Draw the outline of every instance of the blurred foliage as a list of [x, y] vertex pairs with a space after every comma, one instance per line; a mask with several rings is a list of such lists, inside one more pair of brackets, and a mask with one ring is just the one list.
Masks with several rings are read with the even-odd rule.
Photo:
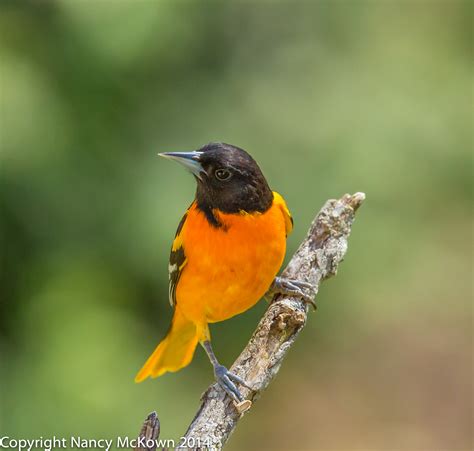
[[[29, 438], [55, 435], [109, 436], [136, 435], [146, 414], [156, 408], [162, 422], [162, 438], [178, 438], [195, 413], [200, 395], [212, 378], [211, 368], [200, 349], [190, 368], [138, 386], [132, 382], [137, 370], [165, 332], [171, 315], [167, 297], [167, 258], [175, 227], [194, 194], [193, 179], [179, 167], [156, 157], [158, 151], [194, 149], [209, 141], [225, 141], [246, 148], [258, 160], [272, 187], [286, 196], [297, 225], [288, 245], [291, 255], [323, 201], [347, 192], [366, 191], [367, 199], [354, 226], [349, 252], [337, 278], [325, 284], [318, 296], [319, 307], [272, 385], [232, 437], [228, 449], [468, 449], [472, 443], [472, 304], [472, 195], [472, 3], [453, 1], [229, 2], [153, 1], [3, 1], [0, 6], [1, 158], [0, 433]], [[212, 328], [217, 355], [229, 365], [248, 339], [265, 307], [263, 302], [249, 312]]]

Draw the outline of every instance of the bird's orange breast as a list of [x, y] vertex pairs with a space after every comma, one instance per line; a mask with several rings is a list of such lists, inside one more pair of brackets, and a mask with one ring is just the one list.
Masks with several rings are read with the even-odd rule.
[[180, 238], [186, 257], [186, 264], [180, 276], [176, 291], [176, 302], [183, 314], [196, 323], [203, 323], [222, 321], [246, 310], [254, 305], [267, 291], [282, 264], [286, 249], [286, 236], [291, 227], [289, 214], [282, 197], [275, 193], [275, 199], [270, 209], [263, 213], [250, 213], [225, 214], [214, 210], [215, 217], [221, 222], [222, 228], [210, 225], [204, 214], [193, 204], [190, 208]]

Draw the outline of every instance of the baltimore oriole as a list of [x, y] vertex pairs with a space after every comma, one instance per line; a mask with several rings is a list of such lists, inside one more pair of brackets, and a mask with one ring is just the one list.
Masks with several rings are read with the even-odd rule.
[[254, 159], [243, 149], [225, 143], [211, 143], [196, 151], [162, 153], [158, 155], [178, 161], [193, 173], [198, 184], [195, 199], [181, 220], [174, 239], [169, 260], [169, 300], [175, 311], [169, 331], [134, 379], [139, 383], [148, 377], [157, 377], [169, 371], [174, 372], [188, 365], [191, 361], [198, 342], [204, 347], [214, 368], [215, 379], [235, 401], [242, 402], [243, 398], [235, 383], [247, 386], [243, 380], [218, 363], [211, 346], [208, 324], [225, 320], [249, 309], [268, 292], [276, 292], [300, 297], [310, 303], [313, 299], [304, 291], [311, 286], [304, 282], [275, 277], [283, 261], [286, 250], [286, 236], [292, 231], [293, 221], [283, 197], [270, 189], [266, 180]]

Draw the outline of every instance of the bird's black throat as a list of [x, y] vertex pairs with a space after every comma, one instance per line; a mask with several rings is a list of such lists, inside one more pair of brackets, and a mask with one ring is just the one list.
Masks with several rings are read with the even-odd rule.
[[214, 209], [227, 214], [239, 214], [243, 211], [247, 213], [263, 213], [269, 209], [273, 202], [273, 193], [269, 187], [265, 179], [262, 181], [254, 180], [252, 184], [243, 184], [239, 187], [235, 186], [229, 187], [231, 189], [216, 193], [208, 189], [205, 183], [199, 182], [196, 193], [196, 204], [198, 209], [203, 212], [210, 224], [215, 227], [222, 227], [222, 223], [215, 217]]

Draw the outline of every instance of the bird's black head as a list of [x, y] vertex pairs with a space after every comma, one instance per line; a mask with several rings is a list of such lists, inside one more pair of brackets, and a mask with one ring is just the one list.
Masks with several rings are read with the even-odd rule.
[[264, 212], [272, 205], [273, 194], [267, 182], [255, 160], [244, 150], [233, 145], [222, 143], [210, 143], [193, 152], [172, 152], [159, 155], [174, 159], [183, 164], [196, 176], [197, 182], [196, 202], [199, 208], [205, 212], [217, 209], [225, 213], [237, 213], [241, 211], [252, 212]]

